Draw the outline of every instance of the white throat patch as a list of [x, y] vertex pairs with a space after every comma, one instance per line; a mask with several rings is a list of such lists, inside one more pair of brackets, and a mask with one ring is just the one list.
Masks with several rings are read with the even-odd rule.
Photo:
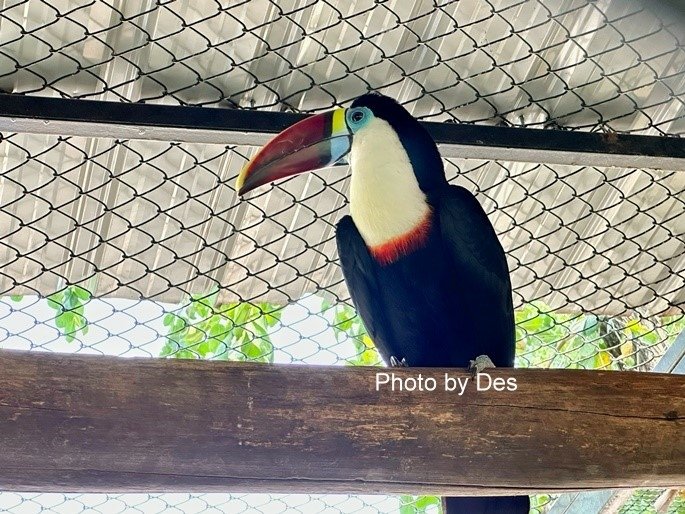
[[368, 247], [381, 245], [410, 232], [424, 221], [428, 215], [430, 208], [414, 174], [409, 158], [395, 131], [385, 120], [374, 117], [353, 136], [350, 157], [350, 163], [352, 170], [350, 192], [350, 209], [353, 220]]

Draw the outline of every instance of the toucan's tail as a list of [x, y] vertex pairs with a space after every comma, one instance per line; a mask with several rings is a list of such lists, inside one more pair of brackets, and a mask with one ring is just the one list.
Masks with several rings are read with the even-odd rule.
[[528, 514], [530, 509], [530, 500], [528, 496], [513, 496], [507, 497], [503, 496], [501, 497], [451, 497], [443, 499], [443, 510], [444, 514]]

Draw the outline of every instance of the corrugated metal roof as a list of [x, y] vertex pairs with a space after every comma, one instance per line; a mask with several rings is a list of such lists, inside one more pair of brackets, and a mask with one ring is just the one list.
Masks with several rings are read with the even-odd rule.
[[[100, 99], [319, 111], [343, 103], [372, 88], [396, 97], [416, 115], [433, 120], [491, 123], [503, 121], [540, 128], [549, 122], [590, 130], [609, 129], [644, 134], [682, 134], [685, 130], [685, 26], [676, 10], [655, 12], [647, 3], [614, 1], [564, 2], [462, 0], [434, 6], [432, 2], [251, 1], [220, 6], [213, 2], [78, 2], [30, 0], [6, 4], [0, 12], [0, 88], [10, 92]], [[343, 167], [292, 180], [239, 204], [231, 185], [250, 148], [17, 134], [6, 135], [0, 144], [0, 225], [2, 229], [0, 290], [19, 293], [27, 288], [47, 294], [61, 287], [64, 277], [72, 283], [97, 274], [97, 294], [179, 300], [185, 293], [223, 284], [224, 298], [287, 300], [322, 289], [347, 298], [336, 261], [333, 224], [344, 213], [348, 186]], [[591, 168], [454, 160], [447, 173], [480, 195], [509, 255], [517, 303], [541, 298], [554, 307], [614, 312], [637, 306], [648, 314], [672, 311], [685, 302], [685, 174], [680, 172]]]

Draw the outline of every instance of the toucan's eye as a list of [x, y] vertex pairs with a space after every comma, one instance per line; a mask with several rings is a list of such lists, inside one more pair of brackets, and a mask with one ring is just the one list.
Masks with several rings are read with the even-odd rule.
[[373, 118], [373, 114], [371, 110], [365, 107], [356, 107], [346, 110], [346, 123], [351, 133], [355, 133], [367, 124]]
[[362, 121], [363, 120], [365, 116], [363, 111], [359, 110], [358, 111], [354, 111], [351, 115], [351, 119], [354, 123], [358, 123]]

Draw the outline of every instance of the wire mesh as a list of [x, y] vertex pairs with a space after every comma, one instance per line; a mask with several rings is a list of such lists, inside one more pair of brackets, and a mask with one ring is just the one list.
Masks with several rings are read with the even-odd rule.
[[[345, 103], [370, 89], [394, 96], [416, 116], [429, 120], [679, 136], [685, 132], [685, 61], [683, 19], [675, 7], [634, 2], [564, 2], [463, 0], [459, 2], [335, 1], [165, 2], [82, 2], [23, 0], [0, 5], [0, 89], [14, 93], [123, 101], [315, 112]], [[351, 306], [335, 253], [335, 222], [347, 211], [349, 174], [345, 166], [317, 173], [308, 180], [288, 180], [238, 203], [233, 186], [237, 173], [256, 148], [249, 147], [5, 133], [0, 136], [0, 348], [123, 355], [360, 365], [381, 363]], [[681, 171], [608, 168], [451, 159], [445, 161], [449, 179], [477, 193], [506, 249], [513, 283], [517, 325], [517, 366], [649, 371], [685, 327], [685, 180]], [[0, 492], [0, 511], [104, 511], [340, 512], [432, 512], [436, 504], [411, 498], [288, 495], [25, 495]], [[648, 512], [654, 501], [646, 492], [625, 512]], [[553, 505], [554, 497], [539, 495], [534, 502], [539, 513]], [[668, 512], [685, 510], [679, 499]]]

